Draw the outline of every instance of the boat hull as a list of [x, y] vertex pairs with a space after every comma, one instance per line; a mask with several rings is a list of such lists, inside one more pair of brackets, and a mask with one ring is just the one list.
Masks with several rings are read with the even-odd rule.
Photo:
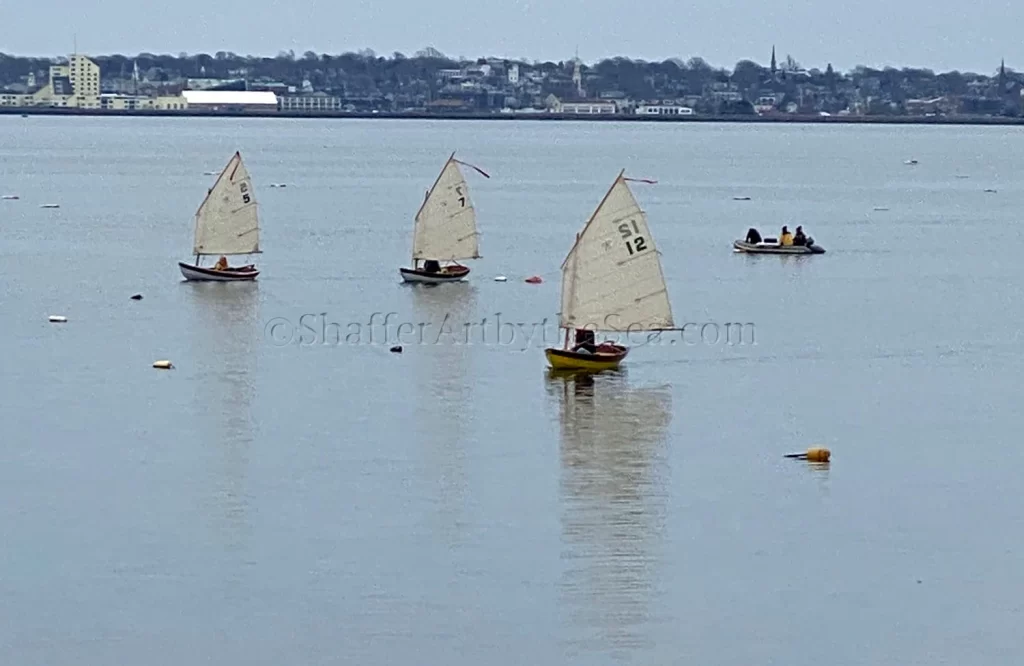
[[226, 270], [217, 270], [188, 264], [183, 262], [179, 262], [179, 267], [184, 278], [189, 281], [228, 282], [253, 281], [259, 274], [259, 270], [247, 267], [239, 268], [230, 268]]
[[776, 244], [752, 243], [740, 240], [734, 240], [734, 249], [741, 252], [753, 254], [807, 255], [814, 254], [825, 254], [825, 249], [817, 245], [805, 246], [784, 246]]
[[581, 353], [563, 349], [551, 348], [545, 349], [545, 353], [550, 366], [556, 370], [569, 371], [596, 372], [617, 369], [628, 353], [628, 348], [613, 344], [614, 353], [602, 352], [591, 354]]
[[462, 266], [447, 266], [442, 268], [441, 272], [428, 272], [420, 270], [405, 268], [400, 268], [399, 270], [403, 280], [408, 283], [438, 284], [462, 281], [470, 272], [469, 268]]

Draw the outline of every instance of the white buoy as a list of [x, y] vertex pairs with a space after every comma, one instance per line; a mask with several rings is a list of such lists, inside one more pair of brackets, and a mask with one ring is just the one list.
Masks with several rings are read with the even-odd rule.
[[494, 281], [499, 282], [505, 282], [507, 281], [507, 277], [499, 275], [494, 278]]
[[48, 319], [49, 322], [54, 323], [67, 323], [67, 317], [59, 315], [51, 315]]
[[159, 360], [153, 363], [153, 367], [157, 369], [173, 369], [173, 364], [168, 360]]
[[1, 195], [0, 199], [5, 200], [18, 200], [20, 196], [16, 195]]

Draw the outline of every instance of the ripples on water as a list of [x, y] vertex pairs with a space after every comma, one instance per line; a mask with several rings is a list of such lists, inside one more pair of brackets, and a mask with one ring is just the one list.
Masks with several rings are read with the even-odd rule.
[[[1023, 309], [1021, 132], [1008, 128], [57, 118], [0, 117], [0, 193], [22, 196], [0, 204], [0, 329], [9, 345], [0, 376], [0, 653], [9, 664], [376, 663], [515, 664], [1016, 664], [1023, 581], [1019, 491]], [[615, 175], [622, 169], [660, 184], [634, 189], [652, 221], [678, 322], [755, 322], [756, 345], [637, 345], [620, 372], [587, 379], [546, 375], [542, 340], [524, 344], [406, 344], [399, 356], [386, 343], [275, 345], [263, 327], [314, 312], [342, 326], [393, 311], [393, 322], [546, 321], [553, 332], [560, 260]], [[181, 284], [176, 262], [189, 256], [193, 214], [212, 177], [238, 148], [256, 180], [263, 224], [260, 279], [249, 285]], [[413, 213], [451, 150], [493, 175], [487, 180], [467, 174], [480, 217], [482, 253], [468, 283], [423, 290], [401, 286], [396, 269], [409, 261]], [[829, 252], [812, 258], [735, 256], [729, 244], [750, 226], [772, 231], [801, 223]], [[813, 467], [780, 457], [818, 443], [834, 450], [831, 466]], [[151, 369], [163, 357], [176, 363], [172, 372]], [[49, 313], [69, 316], [63, 326], [46, 323]]]

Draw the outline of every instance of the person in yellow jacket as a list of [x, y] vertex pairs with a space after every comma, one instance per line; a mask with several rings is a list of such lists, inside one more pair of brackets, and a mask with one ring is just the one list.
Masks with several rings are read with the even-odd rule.
[[781, 246], [793, 246], [793, 234], [788, 230], [787, 226], [783, 226], [779, 241]]

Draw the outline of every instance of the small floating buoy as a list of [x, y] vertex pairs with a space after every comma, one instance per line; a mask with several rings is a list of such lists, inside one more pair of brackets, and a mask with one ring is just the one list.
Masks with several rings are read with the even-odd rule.
[[173, 369], [173, 364], [168, 360], [160, 360], [153, 363], [153, 368], [160, 369]]
[[395, 353], [401, 353], [403, 352], [403, 348], [401, 345], [397, 345], [390, 348], [390, 352]]
[[508, 279], [504, 276], [499, 276], [501, 275], [494, 277], [494, 281], [499, 282], [504, 282]]
[[48, 319], [49, 322], [54, 323], [67, 323], [67, 317], [58, 315], [51, 315]]
[[809, 462], [824, 463], [829, 462], [831, 453], [829, 449], [818, 447], [810, 448], [805, 452], [801, 453], [785, 454], [784, 457], [805, 460]]
[[989, 189], [985, 189], [984, 192], [989, 193], [995, 193], [998, 191], [995, 189], [987, 188]]
[[142, 300], [143, 298], [144, 297], [140, 294], [135, 294], [130, 297], [133, 300]]
[[525, 280], [526, 283], [533, 284], [538, 284], [542, 283], [542, 278], [538, 276], [533, 276], [526, 279]]
[[738, 201], [747, 201], [751, 200], [751, 197], [747, 196], [735, 196], [734, 195], [733, 200]]

